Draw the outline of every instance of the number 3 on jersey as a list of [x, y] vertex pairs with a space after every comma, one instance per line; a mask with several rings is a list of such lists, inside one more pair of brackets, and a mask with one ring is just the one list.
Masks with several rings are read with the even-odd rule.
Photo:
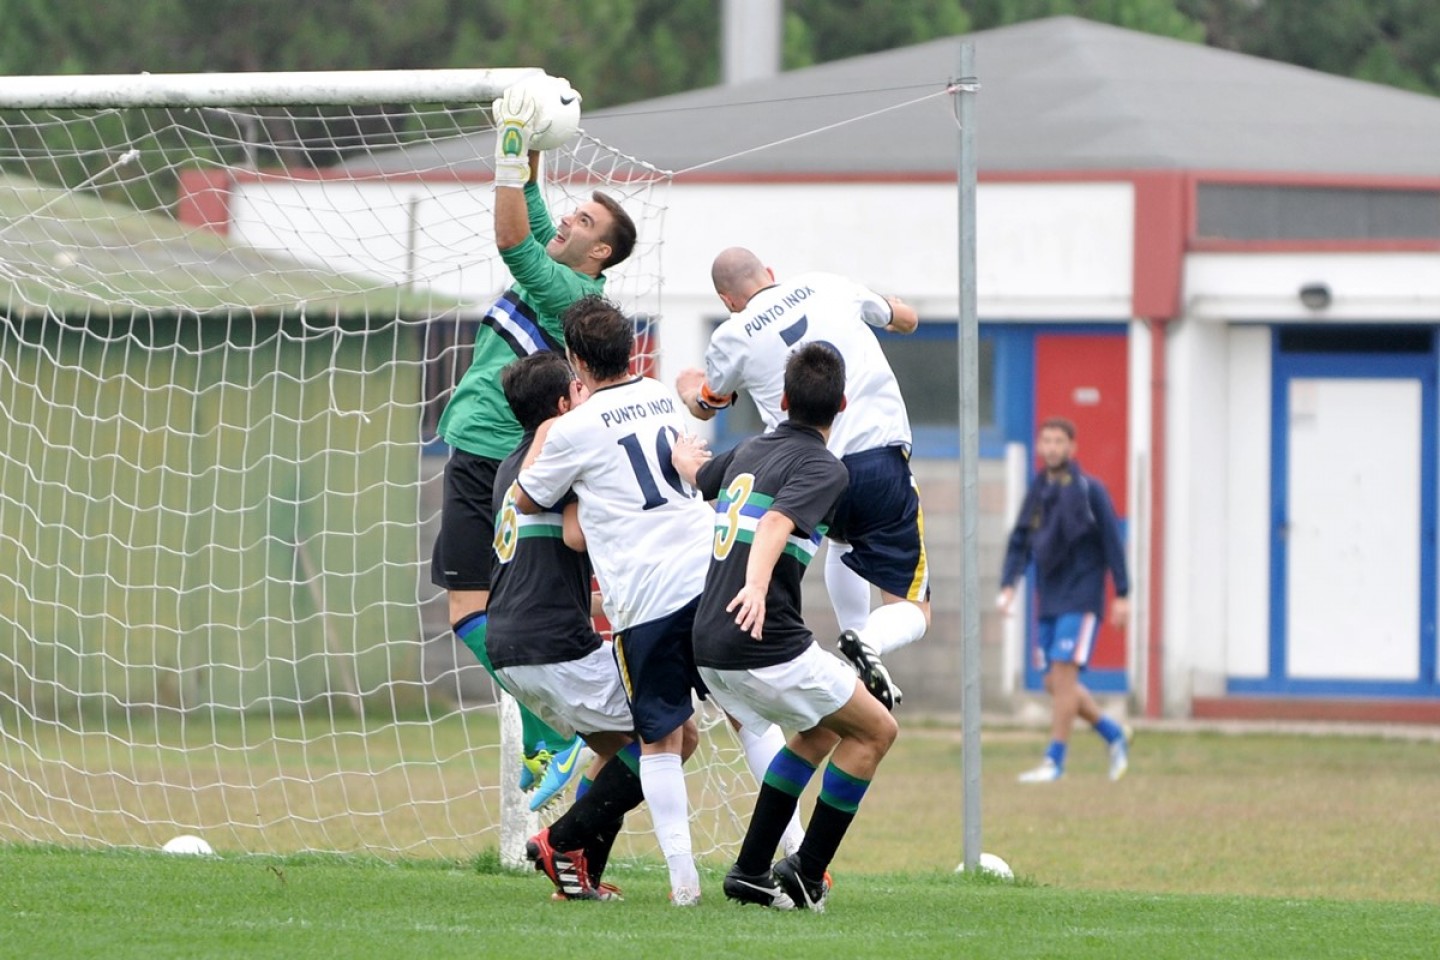
[[671, 462], [671, 440], [679, 433], [674, 427], [662, 426], [657, 431], [654, 442], [654, 465], [647, 460], [645, 445], [637, 434], [630, 434], [616, 441], [625, 451], [644, 499], [643, 510], [651, 510], [668, 502], [667, 497], [663, 495], [656, 480], [655, 473], [656, 468], [668, 486], [685, 499], [694, 498], [694, 491], [688, 490]]
[[752, 492], [755, 478], [753, 474], [746, 473], [736, 476], [724, 492], [725, 506], [724, 513], [717, 515], [712, 555], [716, 560], [724, 560], [729, 554], [738, 538], [741, 512]]

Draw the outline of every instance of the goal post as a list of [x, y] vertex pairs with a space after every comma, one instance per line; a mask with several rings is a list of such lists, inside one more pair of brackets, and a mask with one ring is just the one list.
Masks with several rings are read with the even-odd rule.
[[352, 106], [403, 103], [488, 103], [498, 98], [506, 88], [522, 79], [545, 72], [537, 68], [502, 68], [404, 71], [335, 71], [248, 73], [164, 74], [6, 77], [0, 83], [0, 109], [89, 109], [158, 107], [180, 109], [201, 107], [278, 106]]
[[[498, 690], [450, 631], [443, 596], [428, 579], [446, 451], [434, 429], [450, 389], [466, 367], [478, 319], [510, 280], [493, 247], [490, 100], [533, 69], [5, 78], [0, 81], [0, 840], [156, 846], [178, 833], [200, 833], [221, 852], [368, 851], [384, 855], [466, 855], [500, 845], [501, 820], [517, 811], [514, 757], [502, 754]], [[610, 274], [606, 292], [645, 327], [648, 351], [662, 310], [660, 253], [669, 174], [586, 136], [546, 156], [544, 195], [557, 218], [596, 188], [612, 193], [637, 221], [636, 252]], [[729, 729], [707, 714], [711, 730], [689, 771], [696, 852], [733, 851], [754, 787]]]

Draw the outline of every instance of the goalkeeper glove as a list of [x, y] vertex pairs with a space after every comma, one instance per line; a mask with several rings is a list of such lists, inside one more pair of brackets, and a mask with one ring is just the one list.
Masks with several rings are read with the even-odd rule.
[[530, 178], [529, 147], [533, 123], [538, 109], [529, 91], [518, 86], [513, 86], [491, 105], [496, 128], [495, 167], [495, 183], [497, 187], [523, 188]]

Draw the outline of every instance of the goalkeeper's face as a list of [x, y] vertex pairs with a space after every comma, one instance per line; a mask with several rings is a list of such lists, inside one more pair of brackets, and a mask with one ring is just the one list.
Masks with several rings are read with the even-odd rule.
[[602, 205], [592, 200], [582, 203], [570, 214], [560, 220], [556, 235], [546, 247], [547, 253], [556, 261], [591, 276], [598, 276], [611, 251], [611, 246], [607, 239], [613, 226], [613, 215]]

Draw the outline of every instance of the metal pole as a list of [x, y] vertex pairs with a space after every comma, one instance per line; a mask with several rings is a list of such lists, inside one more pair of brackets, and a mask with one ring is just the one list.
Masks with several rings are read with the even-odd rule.
[[963, 730], [963, 818], [964, 862], [967, 872], [975, 871], [982, 851], [981, 780], [981, 666], [978, 567], [978, 328], [976, 299], [975, 252], [976, 233], [975, 202], [976, 193], [975, 96], [979, 88], [974, 76], [972, 42], [962, 40], [959, 50], [958, 75], [955, 85], [960, 138], [957, 177], [959, 212], [959, 324], [961, 461], [962, 585], [961, 595]]

